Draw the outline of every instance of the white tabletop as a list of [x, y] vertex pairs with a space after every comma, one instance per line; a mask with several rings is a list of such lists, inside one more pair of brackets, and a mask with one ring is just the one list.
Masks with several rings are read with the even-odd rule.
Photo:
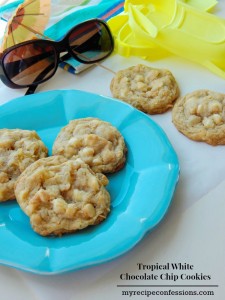
[[[163, 221], [154, 231], [149, 234], [133, 249], [115, 260], [87, 269], [62, 275], [44, 276], [27, 273], [4, 266], [0, 266], [0, 286], [1, 294], [0, 299], [6, 300], [11, 299], [23, 300], [32, 299], [42, 300], [105, 299], [124, 299], [128, 298], [137, 299], [186, 299], [183, 295], [176, 296], [154, 295], [147, 297], [147, 293], [154, 292], [162, 293], [166, 292], [170, 293], [175, 292], [185, 293], [195, 291], [199, 293], [213, 292], [215, 296], [197, 295], [196, 299], [208, 299], [218, 300], [223, 299], [225, 292], [225, 273], [224, 269], [225, 247], [225, 237], [224, 233], [225, 223], [224, 213], [225, 209], [224, 193], [225, 187], [225, 146], [212, 147], [204, 143], [196, 142], [190, 140], [177, 131], [171, 121], [171, 111], [164, 114], [150, 116], [157, 124], [163, 128], [171, 142], [179, 158], [181, 170], [180, 178], [171, 207]], [[113, 55], [102, 64], [116, 71], [140, 63], [159, 68], [166, 68], [171, 70], [177, 80], [182, 95], [197, 89], [209, 89], [225, 93], [224, 80], [198, 65], [177, 57], [172, 56], [155, 62], [145, 61], [140, 58], [134, 57], [125, 58], [118, 55]], [[60, 68], [52, 79], [38, 87], [37, 92], [58, 89], [76, 89], [88, 91], [106, 96], [111, 96], [109, 85], [113, 74], [99, 67], [94, 67], [78, 75], [71, 75]], [[0, 83], [0, 104], [20, 96], [24, 95], [25, 90], [12, 90]], [[156, 281], [137, 280], [127, 281], [121, 279], [121, 275], [126, 273], [134, 275], [152, 274], [159, 277]], [[138, 264], [161, 266], [169, 264], [170, 270], [140, 270]], [[225, 11], [225, 1], [220, 1], [216, 12], [221, 16]], [[173, 263], [180, 263], [190, 269], [183, 270], [175, 270], [171, 267]], [[171, 276], [167, 280], [160, 278], [161, 273]], [[192, 280], [185, 278], [181, 279], [181, 274], [192, 276]], [[140, 285], [161, 285], [156, 287], [141, 287]], [[135, 287], [123, 287], [119, 285], [139, 285]], [[193, 295], [186, 298], [195, 299]], [[171, 285], [169, 288], [162, 285]]]

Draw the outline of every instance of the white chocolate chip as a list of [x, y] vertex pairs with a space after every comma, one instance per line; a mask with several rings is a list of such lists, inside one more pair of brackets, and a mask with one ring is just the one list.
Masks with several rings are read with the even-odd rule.
[[219, 114], [213, 114], [212, 117], [213, 120], [216, 125], [220, 125], [223, 124], [223, 119], [221, 115]]
[[94, 176], [90, 176], [88, 180], [89, 187], [90, 185], [95, 192], [99, 190], [99, 183], [96, 177]]
[[93, 157], [94, 155], [94, 149], [90, 147], [86, 147], [84, 148], [79, 151], [79, 155], [82, 157], [83, 156]]
[[74, 189], [73, 192], [72, 199], [73, 199], [77, 202], [82, 201], [82, 198], [83, 200], [85, 195], [84, 191], [78, 189]]
[[144, 76], [140, 74], [139, 74], [135, 76], [134, 80], [138, 82], [144, 82]]
[[222, 103], [218, 102], [220, 101], [212, 100], [214, 101], [209, 101], [208, 106], [209, 113], [213, 114], [217, 113], [221, 113], [222, 111]]
[[144, 83], [140, 81], [136, 83], [138, 84], [136, 85], [138, 90], [145, 91], [147, 89], [147, 85]]
[[199, 116], [203, 117], [207, 117], [209, 113], [208, 110], [208, 105], [206, 103], [202, 103], [197, 106], [197, 110], [196, 114]]
[[124, 98], [128, 95], [129, 91], [129, 89], [125, 87], [121, 89], [120, 92], [121, 97]]
[[126, 85], [129, 81], [128, 77], [122, 77], [120, 82], [121, 84], [125, 84]]
[[55, 213], [60, 214], [64, 214], [66, 211], [67, 205], [65, 201], [63, 199], [57, 198], [58, 199], [54, 199], [52, 203], [53, 203], [53, 209]]
[[86, 204], [83, 208], [83, 212], [87, 217], [92, 218], [95, 216], [96, 212], [94, 206], [90, 203]]
[[185, 115], [192, 115], [197, 114], [197, 99], [195, 97], [191, 97], [193, 98], [188, 99], [184, 108], [185, 110]]
[[66, 217], [71, 219], [72, 218], [73, 218], [78, 209], [77, 208], [75, 204], [70, 203], [70, 204], [67, 205], [67, 208], [65, 214]]
[[82, 146], [82, 142], [81, 139], [73, 137], [73, 138], [70, 139], [68, 143], [69, 146], [77, 147], [81, 147]]
[[200, 124], [202, 119], [201, 118], [201, 117], [193, 115], [190, 115], [189, 119], [188, 117], [188, 124], [192, 126], [195, 125]]
[[215, 126], [214, 122], [213, 122], [212, 118], [206, 117], [205, 117], [202, 122], [205, 128], [210, 129], [210, 128], [214, 128]]

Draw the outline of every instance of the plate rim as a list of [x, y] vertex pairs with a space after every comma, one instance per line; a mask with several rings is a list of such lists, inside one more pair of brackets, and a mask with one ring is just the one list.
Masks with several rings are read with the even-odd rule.
[[[120, 105], [125, 107], [129, 107], [129, 110], [141, 115], [147, 120], [149, 120], [149, 123], [155, 127], [162, 136], [164, 141], [167, 143], [173, 153], [174, 160], [173, 162], [174, 172], [173, 185], [170, 191], [169, 199], [167, 200], [167, 204], [161, 217], [151, 228], [145, 228], [136, 240], [122, 251], [113, 255], [107, 257], [100, 261], [90, 263], [90, 262], [85, 265], [76, 268], [76, 264], [65, 267], [60, 269], [42, 270], [32, 267], [18, 265], [8, 262], [2, 261], [0, 257], [0, 263], [7, 266], [25, 271], [31, 272], [36, 274], [47, 275], [51, 275], [60, 274], [73, 271], [77, 271], [91, 266], [94, 266], [111, 261], [120, 256], [131, 250], [135, 245], [139, 243], [146, 234], [154, 229], [158, 225], [160, 224], [167, 212], [172, 202], [174, 193], [179, 179], [180, 167], [178, 157], [173, 147], [166, 134], [163, 130], [151, 117], [136, 109], [130, 105], [119, 100], [114, 98], [102, 95], [84, 91], [75, 89], [64, 89], [62, 90], [53, 90], [41, 92], [31, 95], [18, 97], [8, 102], [4, 103], [0, 106], [0, 116], [2, 108], [7, 110], [10, 106], [14, 106], [27, 99], [26, 101], [32, 97], [36, 97], [44, 95], [53, 94], [57, 95], [60, 94], [64, 94], [66, 95], [72, 93], [84, 95], [88, 95], [95, 98], [97, 97], [102, 101], [112, 101]], [[0, 121], [0, 128], [2, 128]]]

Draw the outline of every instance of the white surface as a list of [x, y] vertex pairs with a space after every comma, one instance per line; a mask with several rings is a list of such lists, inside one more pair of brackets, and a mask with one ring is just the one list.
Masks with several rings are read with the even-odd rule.
[[[0, 266], [0, 279], [1, 299], [5, 300], [12, 299], [62, 300], [89, 299], [95, 300], [108, 299], [126, 299], [130, 296], [122, 296], [117, 284], [146, 284], [146, 282], [123, 282], [120, 278], [121, 273], [140, 274], [144, 271], [138, 271], [137, 264], [141, 262], [147, 265], [158, 263], [160, 264], [177, 262], [194, 264], [194, 272], [210, 274], [212, 278], [208, 284], [217, 284], [219, 288], [211, 288], [215, 293], [213, 297], [207, 296], [170, 296], [132, 297], [132, 299], [208, 299], [219, 300], [223, 299], [225, 292], [225, 273], [224, 269], [225, 247], [224, 229], [225, 225], [224, 213], [225, 209], [224, 193], [225, 187], [225, 150], [224, 146], [213, 147], [206, 144], [191, 141], [178, 132], [171, 121], [171, 111], [161, 115], [151, 116], [165, 131], [178, 155], [180, 161], [181, 171], [180, 179], [171, 209], [164, 220], [156, 230], [146, 236], [132, 251], [113, 261], [96, 267], [60, 276], [44, 277], [31, 274]], [[182, 95], [197, 89], [205, 88], [225, 93], [225, 81], [200, 66], [172, 56], [169, 58], [153, 62], [147, 62], [135, 57], [125, 58], [115, 54], [105, 61], [104, 65], [116, 71], [138, 63], [144, 63], [150, 66], [170, 69], [177, 80]], [[89, 91], [111, 97], [109, 86], [113, 74], [99, 67], [94, 67], [77, 76], [72, 75], [60, 69], [52, 79], [40, 86], [36, 92], [57, 89], [77, 89]], [[25, 90], [11, 90], [0, 83], [0, 104], [20, 96], [24, 95]], [[225, 1], [220, 0], [217, 12], [220, 16], [224, 16], [225, 8]], [[194, 281], [188, 284], [207, 284], [203, 281], [198, 282]], [[166, 284], [158, 280], [156, 284]], [[157, 288], [162, 291], [166, 288]], [[186, 273], [191, 274], [189, 269]]]

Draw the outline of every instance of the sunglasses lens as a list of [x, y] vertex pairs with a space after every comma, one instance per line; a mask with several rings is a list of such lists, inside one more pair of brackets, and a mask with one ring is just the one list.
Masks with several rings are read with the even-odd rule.
[[110, 32], [106, 24], [101, 22], [97, 20], [91, 20], [93, 21], [88, 21], [77, 26], [71, 32], [69, 36], [69, 43], [71, 50], [74, 54], [76, 58], [85, 63], [91, 63], [96, 62], [105, 58], [113, 51], [113, 40]]
[[26, 86], [40, 83], [49, 79], [54, 73], [57, 66], [57, 57], [55, 49], [52, 45], [47, 42], [38, 41], [38, 44], [34, 41], [24, 45], [19, 46], [8, 53], [4, 56], [3, 63], [3, 67], [7, 76], [10, 80], [10, 81], [19, 86]]

